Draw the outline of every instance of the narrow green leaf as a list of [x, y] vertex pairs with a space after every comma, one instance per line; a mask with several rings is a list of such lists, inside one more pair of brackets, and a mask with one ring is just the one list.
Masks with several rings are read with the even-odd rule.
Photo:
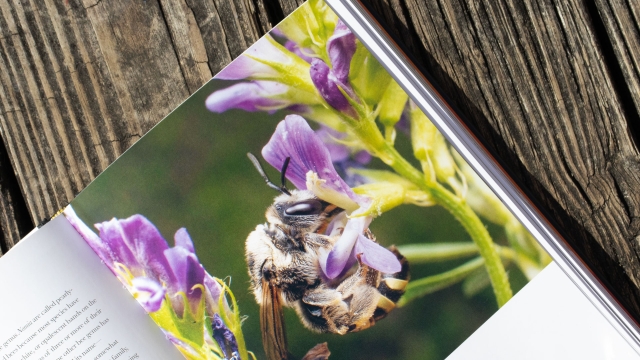
[[426, 277], [424, 278], [409, 282], [405, 293], [398, 303], [398, 306], [403, 306], [415, 299], [450, 286], [463, 280], [473, 272], [483, 266], [484, 262], [483, 258], [478, 257], [462, 265], [444, 273]]

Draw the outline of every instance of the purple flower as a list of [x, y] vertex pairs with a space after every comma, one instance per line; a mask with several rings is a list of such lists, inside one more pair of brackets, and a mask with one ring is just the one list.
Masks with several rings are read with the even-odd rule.
[[[134, 215], [126, 219], [114, 219], [94, 225], [100, 231], [98, 236], [86, 226], [69, 206], [65, 210], [65, 216], [109, 268], [127, 285], [147, 311], [153, 312], [158, 310], [166, 293], [171, 301], [171, 305], [178, 316], [183, 316], [186, 309], [195, 315], [204, 295], [207, 312], [212, 316], [217, 310], [221, 292], [220, 285], [204, 270], [195, 253], [193, 243], [186, 229], [181, 227], [174, 235], [175, 246], [170, 248], [156, 227], [142, 215]], [[181, 293], [185, 294], [188, 304], [184, 303]]]
[[164, 256], [169, 264], [169, 268], [175, 281], [167, 284], [168, 289], [174, 296], [171, 300], [174, 309], [179, 316], [184, 314], [186, 304], [183, 304], [179, 293], [184, 293], [187, 297], [191, 313], [196, 314], [203, 295], [205, 271], [193, 251], [193, 244], [186, 230], [182, 227], [175, 235], [176, 247], [164, 250]]
[[324, 181], [324, 187], [340, 198], [337, 202], [331, 202], [345, 209], [356, 209], [359, 202], [366, 203], [366, 199], [356, 195], [337, 173], [332, 163], [330, 154], [327, 148], [302, 117], [297, 115], [288, 115], [278, 125], [268, 144], [262, 149], [262, 154], [266, 161], [273, 166], [280, 170], [286, 158], [291, 157], [286, 174], [288, 179], [299, 189], [307, 189], [307, 173], [311, 171], [316, 174], [320, 180]]
[[124, 265], [135, 276], [148, 276], [158, 279], [162, 282], [170, 283], [175, 280], [168, 270], [169, 265], [163, 253], [168, 247], [167, 243], [154, 225], [142, 215], [134, 215], [126, 219], [114, 219], [94, 225], [99, 231], [99, 237], [108, 250], [108, 257], [101, 259], [108, 263], [118, 263]]
[[291, 101], [287, 99], [286, 95], [289, 90], [289, 86], [273, 81], [254, 81], [239, 83], [212, 93], [206, 100], [205, 105], [211, 112], [221, 113], [231, 109], [240, 109], [251, 112], [260, 111], [267, 111], [271, 113], [290, 105]]
[[357, 114], [347, 99], [342, 92], [343, 90], [351, 99], [355, 99], [355, 94], [348, 83], [343, 82], [338, 79], [335, 74], [323, 60], [319, 59], [313, 59], [311, 63], [310, 73], [311, 79], [313, 83], [324, 100], [333, 108], [355, 118]]
[[340, 20], [335, 29], [333, 36], [327, 41], [327, 50], [332, 68], [322, 60], [316, 58], [311, 60], [310, 76], [312, 81], [321, 95], [330, 106], [350, 116], [355, 118], [357, 114], [346, 97], [343, 92], [354, 101], [358, 100], [353, 90], [348, 81], [351, 60], [356, 50], [356, 42], [355, 37], [347, 27]]
[[[317, 196], [348, 211], [355, 211], [358, 207], [367, 208], [370, 202], [369, 198], [356, 195], [337, 173], [332, 163], [330, 152], [319, 138], [302, 117], [295, 115], [289, 115], [282, 121], [278, 125], [268, 144], [262, 149], [262, 154], [266, 161], [277, 169], [281, 169], [285, 159], [289, 157], [290, 161], [286, 176], [298, 189], [305, 189], [313, 191]], [[346, 222], [343, 233], [330, 252], [321, 254], [320, 265], [327, 277], [334, 278], [341, 274], [352, 260], [359, 255], [362, 262], [369, 266], [382, 272], [393, 273], [400, 270], [400, 264], [395, 255], [388, 250], [362, 235], [371, 221], [372, 217], [358, 217], [347, 220], [344, 216]], [[333, 224], [329, 227], [333, 231], [339, 231], [337, 225]]]
[[147, 312], [151, 313], [159, 310], [162, 304], [166, 291], [156, 280], [146, 277], [137, 277], [132, 280], [132, 285], [134, 296]]
[[327, 44], [327, 52], [331, 61], [333, 71], [337, 79], [342, 82], [347, 82], [349, 73], [351, 60], [356, 50], [356, 40], [355, 36], [343, 22], [339, 20], [335, 28], [334, 33], [328, 41]]
[[222, 319], [218, 314], [214, 314], [212, 321], [213, 337], [218, 344], [222, 350], [224, 355], [228, 359], [234, 357], [239, 358], [238, 353], [238, 345], [236, 339], [234, 335], [224, 323]]
[[[292, 102], [305, 98], [312, 98], [306, 101], [318, 102], [320, 99], [309, 75], [310, 64], [277, 42], [270, 35], [266, 35], [257, 42], [218, 74], [215, 78], [226, 80], [263, 80], [276, 81], [285, 85], [295, 87], [297, 92], [288, 92], [287, 96], [293, 96]], [[305, 95], [297, 95], [300, 90]]]
[[64, 211], [64, 214], [66, 218], [74, 228], [106, 265], [115, 273], [116, 271], [109, 247], [101, 240], [99, 236], [88, 227], [77, 215], [71, 206], [67, 206]]
[[[205, 272], [204, 282], [206, 310], [209, 316], [213, 316], [213, 314], [218, 312], [219, 307], [218, 302], [222, 294], [222, 290], [220, 285], [212, 276]], [[223, 303], [226, 309], [228, 309], [228, 305], [225, 298], [223, 296]]]

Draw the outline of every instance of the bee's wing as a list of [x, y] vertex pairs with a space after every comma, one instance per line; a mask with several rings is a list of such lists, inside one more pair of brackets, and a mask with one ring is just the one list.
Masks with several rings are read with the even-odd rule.
[[288, 354], [283, 311], [280, 301], [280, 295], [276, 285], [263, 279], [262, 282], [262, 292], [263, 296], [260, 313], [263, 346], [268, 360], [284, 360], [288, 359]]

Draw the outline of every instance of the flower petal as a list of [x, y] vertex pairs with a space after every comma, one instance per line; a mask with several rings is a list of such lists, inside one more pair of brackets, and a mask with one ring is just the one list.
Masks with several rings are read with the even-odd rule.
[[158, 311], [162, 304], [166, 291], [157, 281], [147, 277], [137, 277], [132, 280], [133, 291], [136, 296], [136, 300], [141, 304], [146, 311], [150, 313]]
[[401, 266], [400, 262], [392, 252], [360, 234], [359, 235], [354, 248], [355, 255], [361, 255], [361, 261], [365, 264], [383, 273], [387, 273], [391, 274], [401, 271]]
[[278, 109], [285, 108], [292, 103], [283, 96], [289, 89], [287, 85], [272, 81], [253, 81], [247, 82], [239, 83], [212, 93], [206, 100], [205, 105], [211, 112], [221, 113], [231, 109], [240, 109], [251, 112], [268, 110], [271, 113]]
[[337, 131], [328, 127], [323, 125], [315, 132], [318, 136], [323, 142], [329, 151], [331, 158], [332, 162], [340, 162], [344, 161], [348, 159], [350, 154], [350, 149], [345, 145], [338, 142], [337, 140], [344, 138], [345, 134]]
[[372, 218], [370, 217], [358, 217], [360, 218], [349, 219], [340, 238], [329, 253], [325, 262], [321, 257], [320, 261], [320, 265], [324, 273], [329, 279], [333, 279], [340, 275], [345, 268], [351, 255], [352, 250], [358, 239], [371, 222]]
[[345, 24], [340, 19], [336, 26], [333, 34], [327, 43], [327, 50], [332, 66], [333, 71], [336, 77], [342, 84], [347, 82], [349, 73], [351, 60], [356, 50], [356, 40], [355, 36]]
[[[130, 265], [137, 264], [142, 267], [145, 273], [159, 279], [160, 281], [169, 282], [173, 280], [168, 270], [169, 266], [163, 254], [163, 253], [169, 246], [158, 230], [148, 219], [141, 215], [136, 214], [126, 219], [121, 220], [115, 219], [95, 225], [100, 231], [100, 238], [114, 251], [119, 251], [123, 261], [130, 261], [122, 263], [131, 269]], [[136, 260], [132, 261], [128, 257], [130, 253]], [[121, 246], [123, 242], [126, 247]]]
[[[183, 247], [178, 246], [173, 248], [165, 250], [164, 254], [169, 264], [175, 278], [175, 282], [166, 284], [173, 295], [181, 291], [186, 294], [191, 307], [191, 311], [195, 314], [202, 297], [202, 287], [194, 287], [203, 284], [205, 271], [194, 254]], [[177, 304], [173, 303], [175, 309]]]
[[249, 78], [274, 78], [279, 76], [278, 71], [270, 66], [262, 62], [254, 59], [262, 59], [270, 62], [286, 64], [290, 61], [287, 55], [274, 46], [269, 35], [265, 35], [253, 45], [215, 76], [216, 79], [237, 80]]
[[214, 77], [217, 79], [228, 80], [242, 80], [254, 76], [260, 78], [274, 78], [278, 76], [278, 72], [271, 67], [248, 57], [241, 55], [233, 61]]
[[143, 275], [144, 271], [144, 267], [134, 253], [134, 249], [131, 248], [125, 239], [127, 236], [122, 228], [120, 221], [114, 217], [112, 220], [99, 223], [94, 225], [99, 231], [100, 238], [103, 243], [109, 250], [110, 258], [111, 262], [117, 262], [124, 265], [137, 276]]
[[347, 99], [340, 90], [344, 91], [347, 95], [353, 99], [355, 95], [351, 87], [346, 83], [337, 78], [335, 74], [323, 60], [316, 58], [311, 60], [310, 75], [312, 82], [324, 100], [333, 108], [355, 118], [357, 115], [355, 111]]
[[343, 194], [354, 200], [359, 199], [337, 173], [331, 161], [331, 155], [322, 141], [303, 118], [297, 115], [288, 115], [284, 120], [280, 122], [270, 140], [262, 150], [262, 154], [266, 161], [280, 171], [286, 158], [290, 156], [290, 162], [285, 176], [299, 189], [306, 189], [307, 172], [314, 171], [320, 179], [325, 180], [327, 187]]
[[349, 220], [345, 212], [340, 212], [332, 219], [325, 230], [325, 235], [332, 237], [338, 235], [340, 235], [346, 225], [347, 221]]
[[186, 229], [187, 228], [180, 228], [175, 234], [174, 236], [175, 246], [179, 246], [184, 248], [195, 255], [195, 251], [192, 239], [190, 237]]
[[[365, 204], [369, 203], [368, 199], [358, 199], [358, 202], [355, 201], [346, 194], [335, 189], [328, 185], [326, 180], [320, 179], [316, 173], [310, 170], [307, 174], [307, 180], [306, 185], [308, 190], [312, 192], [316, 196], [321, 199], [337, 206], [347, 211], [351, 212], [361, 207], [367, 208]], [[358, 203], [364, 204], [361, 206]]]
[[[206, 305], [206, 309], [209, 316], [213, 316], [214, 313], [218, 312], [219, 306], [219, 302], [222, 291], [220, 284], [209, 274], [205, 272], [204, 282]], [[224, 298], [223, 300], [225, 308], [229, 308]]]

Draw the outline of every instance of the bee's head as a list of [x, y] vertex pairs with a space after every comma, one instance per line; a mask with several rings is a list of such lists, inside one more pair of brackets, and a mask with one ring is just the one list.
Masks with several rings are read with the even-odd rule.
[[318, 199], [313, 193], [307, 190], [292, 190], [290, 195], [283, 194], [275, 198], [273, 205], [268, 208], [266, 215], [268, 222], [275, 224], [279, 224], [298, 229], [307, 232], [313, 232], [323, 224], [327, 214], [326, 210], [329, 205], [328, 203]]
[[286, 173], [290, 158], [286, 158], [281, 169], [281, 186], [276, 185], [270, 181], [257, 158], [253, 154], [249, 153], [247, 155], [268, 186], [282, 193], [275, 198], [273, 205], [267, 211], [266, 216], [269, 223], [284, 226], [283, 231], [287, 233], [286, 235], [296, 238], [299, 233], [310, 232], [315, 232], [327, 224], [326, 220], [341, 211], [337, 206], [328, 203], [317, 198], [311, 191], [305, 190], [288, 190], [286, 187]]

